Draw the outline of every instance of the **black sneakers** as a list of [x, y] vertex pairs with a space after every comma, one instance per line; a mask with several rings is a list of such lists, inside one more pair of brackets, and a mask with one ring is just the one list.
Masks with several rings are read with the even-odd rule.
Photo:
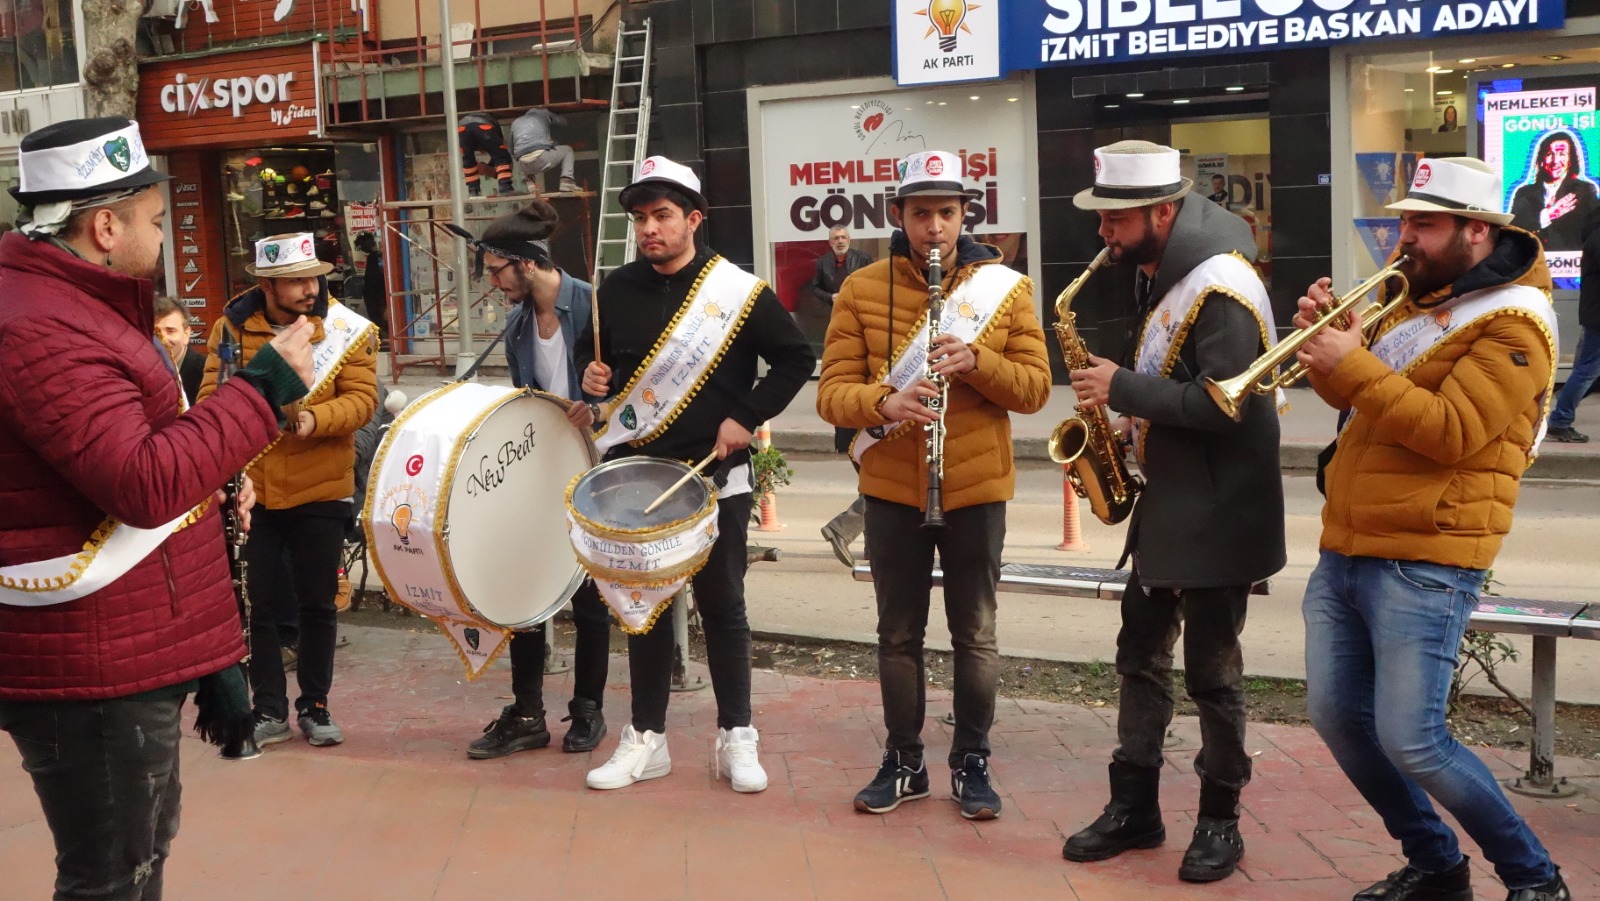
[[865, 813], [882, 814], [894, 810], [903, 801], [926, 798], [929, 794], [929, 782], [925, 762], [918, 759], [914, 767], [903, 763], [901, 753], [896, 751], [886, 751], [878, 773], [871, 783], [857, 794], [854, 801], [856, 810]]
[[1578, 432], [1574, 427], [1548, 427], [1546, 437], [1554, 441], [1566, 443], [1586, 443], [1590, 440], [1588, 435]]
[[569, 716], [562, 718], [562, 722], [573, 723], [563, 739], [563, 751], [571, 753], [591, 751], [596, 747], [607, 731], [603, 714], [595, 701], [587, 698], [575, 698], [569, 702]]
[[986, 758], [976, 754], [966, 754], [961, 767], [951, 772], [952, 798], [960, 804], [960, 811], [963, 818], [985, 820], [997, 818], [1001, 809], [1000, 798], [991, 786]]
[[513, 703], [505, 706], [498, 718], [485, 727], [483, 736], [469, 746], [467, 754], [470, 759], [491, 759], [501, 757], [519, 751], [546, 747], [551, 739], [543, 714], [531, 717], [522, 715], [517, 705]]

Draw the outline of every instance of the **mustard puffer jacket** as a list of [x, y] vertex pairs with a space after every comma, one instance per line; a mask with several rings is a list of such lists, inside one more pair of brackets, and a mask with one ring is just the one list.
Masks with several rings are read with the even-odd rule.
[[[351, 348], [335, 376], [300, 402], [300, 409], [310, 411], [316, 423], [310, 434], [287, 433], [248, 469], [260, 505], [269, 509], [284, 509], [314, 502], [340, 500], [354, 497], [355, 433], [370, 420], [377, 406], [376, 343], [370, 339]], [[234, 322], [243, 351], [241, 365], [247, 364], [261, 346], [271, 341], [275, 334], [262, 311], [259, 287], [238, 296], [225, 308], [225, 319]], [[314, 325], [313, 344], [325, 340], [324, 326], [341, 307], [324, 291], [307, 318]], [[222, 319], [217, 320], [209, 339], [205, 374], [199, 396], [203, 399], [216, 389], [218, 359], [216, 353]]]
[[[1340, 438], [1327, 472], [1321, 548], [1345, 555], [1419, 561], [1476, 569], [1489, 568], [1510, 528], [1520, 480], [1544, 412], [1543, 396], [1551, 387], [1553, 356], [1542, 326], [1528, 316], [1505, 313], [1461, 327], [1404, 377], [1363, 348], [1350, 353], [1331, 374], [1311, 378], [1314, 389], [1333, 406], [1357, 411]], [[1538, 240], [1526, 232], [1506, 226], [1492, 256], [1452, 285], [1397, 310], [1390, 321], [1400, 321], [1455, 296], [1517, 284], [1549, 292], [1551, 280]]]
[[[1009, 412], [1033, 413], [1045, 406], [1051, 380], [1044, 335], [1033, 307], [1033, 285], [1026, 277], [982, 340], [973, 345], [977, 368], [950, 381], [943, 477], [943, 506], [948, 510], [1011, 499], [1015, 486]], [[877, 381], [891, 351], [903, 345], [927, 306], [927, 276], [910, 262], [903, 233], [894, 234], [890, 256], [852, 274], [842, 286], [827, 330], [817, 401], [818, 415], [835, 426], [860, 429], [887, 423], [874, 407], [890, 390]], [[860, 469], [860, 491], [866, 495], [922, 509], [927, 501], [926, 432], [908, 425], [867, 451]], [[957, 244], [956, 261], [943, 283], [948, 297], [981, 266], [1003, 264], [999, 250], [963, 235]], [[891, 277], [893, 281], [893, 322], [890, 318]]]

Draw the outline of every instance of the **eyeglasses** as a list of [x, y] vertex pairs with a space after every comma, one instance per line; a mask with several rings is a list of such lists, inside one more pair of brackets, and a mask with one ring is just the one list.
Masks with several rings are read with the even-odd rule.
[[491, 279], [497, 279], [502, 271], [514, 265], [516, 261], [509, 261], [498, 266], [486, 266], [485, 270]]

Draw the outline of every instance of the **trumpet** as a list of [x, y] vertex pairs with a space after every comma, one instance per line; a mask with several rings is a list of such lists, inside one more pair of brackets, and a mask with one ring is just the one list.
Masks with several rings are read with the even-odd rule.
[[1372, 291], [1394, 277], [1400, 280], [1400, 289], [1386, 303], [1371, 302], [1361, 310], [1358, 321], [1368, 343], [1372, 338], [1371, 331], [1406, 300], [1409, 294], [1409, 282], [1399, 269], [1410, 259], [1403, 255], [1323, 309], [1311, 325], [1297, 330], [1272, 347], [1238, 376], [1221, 381], [1205, 378], [1205, 387], [1210, 397], [1235, 421], [1241, 421], [1244, 401], [1252, 394], [1268, 395], [1298, 382], [1308, 375], [1309, 367], [1297, 361], [1280, 373], [1279, 369], [1294, 357], [1308, 340], [1330, 324], [1348, 322], [1350, 316]]

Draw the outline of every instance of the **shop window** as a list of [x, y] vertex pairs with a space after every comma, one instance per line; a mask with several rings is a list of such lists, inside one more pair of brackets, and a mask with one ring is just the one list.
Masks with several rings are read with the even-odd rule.
[[[360, 297], [360, 284], [351, 279], [355, 229], [370, 231], [375, 214], [366, 198], [372, 180], [361, 173], [376, 168], [376, 145], [349, 145], [336, 155], [335, 147], [278, 147], [228, 151], [221, 155], [221, 178], [227, 240], [227, 281], [230, 297], [256, 284], [244, 267], [254, 262], [254, 242], [271, 235], [308, 232], [315, 238], [318, 258], [336, 266], [328, 276], [330, 289], [336, 298]], [[362, 153], [364, 147], [372, 159], [370, 167]], [[356, 196], [346, 196], [346, 181]], [[361, 165], [351, 164], [352, 153]]]
[[26, 90], [72, 84], [79, 80], [74, 17], [75, 4], [70, 0], [0, 0], [0, 91]]
[[1173, 121], [1170, 130], [1170, 145], [1180, 150], [1182, 174], [1194, 180], [1196, 193], [1229, 210], [1250, 225], [1257, 249], [1256, 267], [1269, 291], [1271, 286], [1273, 212], [1270, 144], [1268, 118], [1259, 117], [1209, 119], [1189, 122]]

